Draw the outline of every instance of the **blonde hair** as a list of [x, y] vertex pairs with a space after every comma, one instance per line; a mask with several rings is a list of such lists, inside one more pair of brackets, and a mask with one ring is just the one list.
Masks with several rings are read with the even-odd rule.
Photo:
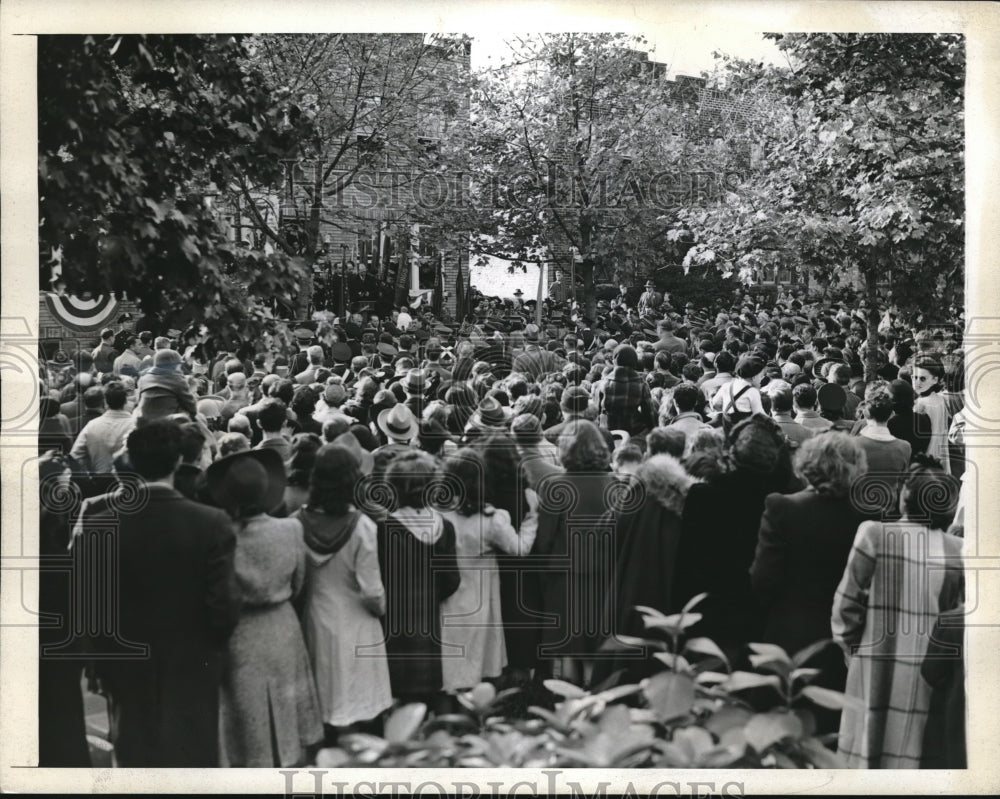
[[856, 439], [843, 432], [825, 432], [806, 440], [796, 451], [794, 458], [795, 470], [818, 492], [828, 496], [840, 498], [848, 496], [851, 486], [856, 479], [867, 471], [867, 458], [863, 449]]

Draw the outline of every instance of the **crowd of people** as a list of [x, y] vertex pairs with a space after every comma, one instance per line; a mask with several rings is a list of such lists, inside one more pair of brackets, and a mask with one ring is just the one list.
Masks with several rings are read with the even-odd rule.
[[[963, 664], [942, 642], [961, 624], [964, 484], [962, 337], [952, 329], [908, 330], [886, 310], [878, 330], [869, 328], [864, 304], [821, 303], [787, 295], [767, 303], [741, 298], [719, 309], [680, 307], [648, 290], [634, 308], [621, 299], [599, 303], [593, 319], [573, 305], [527, 306], [488, 300], [454, 326], [404, 306], [386, 317], [319, 314], [285, 338], [275, 333], [247, 343], [207, 329], [103, 331], [95, 349], [42, 360], [40, 438], [42, 564], [42, 610], [65, 621], [41, 631], [40, 765], [88, 765], [81, 686], [106, 696], [117, 766], [299, 766], [346, 731], [380, 732], [384, 713], [397, 703], [424, 702], [433, 713], [448, 713], [456, 694], [485, 680], [522, 687], [554, 676], [583, 686], [648, 677], [656, 662], [609, 639], [646, 634], [637, 605], [672, 613], [705, 592], [691, 636], [713, 639], [734, 669], [750, 667], [748, 643], [772, 643], [793, 654], [817, 644], [801, 665], [822, 670], [814, 684], [844, 692], [860, 701], [817, 715], [818, 731], [839, 733], [837, 749], [852, 768], [964, 766]], [[63, 559], [88, 565], [72, 573], [91, 588], [71, 584]]]

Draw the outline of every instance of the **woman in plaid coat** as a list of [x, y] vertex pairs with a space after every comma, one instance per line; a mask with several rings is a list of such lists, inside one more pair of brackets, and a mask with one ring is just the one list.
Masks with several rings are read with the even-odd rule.
[[931, 688], [921, 676], [921, 666], [927, 651], [930, 635], [939, 614], [956, 606], [962, 594], [961, 539], [945, 533], [954, 513], [958, 492], [957, 481], [946, 474], [936, 460], [920, 455], [908, 474], [900, 499], [903, 518], [898, 522], [865, 522], [859, 527], [843, 578], [834, 597], [831, 629], [848, 657], [847, 694], [861, 700], [860, 708], [846, 707], [842, 713], [838, 750], [851, 768], [920, 768], [922, 742], [930, 706]]

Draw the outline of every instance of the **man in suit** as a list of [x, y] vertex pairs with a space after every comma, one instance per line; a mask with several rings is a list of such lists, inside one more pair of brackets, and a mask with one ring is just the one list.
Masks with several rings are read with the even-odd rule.
[[[177, 423], [158, 419], [132, 431], [127, 440], [128, 459], [139, 480], [136, 495], [109, 493], [85, 501], [70, 548], [83, 582], [78, 593], [81, 611], [87, 620], [110, 618], [117, 622], [86, 641], [97, 666], [97, 675], [108, 694], [115, 762], [120, 767], [216, 767], [218, 763], [218, 692], [223, 673], [226, 642], [239, 617], [240, 601], [234, 570], [235, 534], [230, 518], [223, 511], [187, 500], [174, 487], [174, 475], [181, 461], [181, 431]], [[103, 572], [99, 564], [108, 562], [105, 547], [114, 547], [118, 573]], [[114, 614], [101, 604], [114, 602]]]
[[656, 291], [654, 282], [648, 279], [645, 284], [645, 290], [638, 300], [638, 312], [640, 316], [648, 312], [653, 312], [658, 311], [663, 302], [663, 295]]

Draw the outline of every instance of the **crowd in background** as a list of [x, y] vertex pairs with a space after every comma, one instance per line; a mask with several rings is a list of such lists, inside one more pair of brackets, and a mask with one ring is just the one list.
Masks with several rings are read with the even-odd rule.
[[[712, 638], [734, 668], [747, 667], [749, 642], [775, 643], [792, 654], [825, 640], [804, 663], [823, 672], [815, 684], [860, 698], [860, 706], [818, 715], [820, 731], [839, 733], [837, 748], [851, 767], [957, 767], [964, 764], [963, 663], [938, 645], [961, 621], [965, 486], [962, 337], [951, 328], [910, 330], [884, 309], [878, 331], [868, 327], [865, 308], [786, 297], [767, 304], [743, 299], [723, 309], [675, 308], [650, 288], [633, 308], [623, 299], [600, 303], [592, 320], [577, 308], [546, 303], [540, 326], [530, 304], [486, 302], [455, 326], [403, 306], [385, 318], [323, 314], [284, 337], [275, 333], [247, 343], [200, 325], [185, 331], [105, 329], [92, 352], [57, 352], [41, 362], [42, 555], [93, 563], [113, 545], [115, 622], [84, 638], [72, 638], [69, 621], [41, 635], [40, 742], [42, 765], [87, 765], [80, 682], [107, 697], [117, 766], [293, 766], [349, 730], [379, 733], [382, 715], [396, 703], [423, 701], [435, 713], [448, 713], [456, 694], [485, 680], [521, 687], [552, 676], [586, 686], [649, 676], [651, 661], [607, 641], [644, 632], [637, 605], [672, 613], [705, 592], [691, 636]], [[43, 572], [43, 613], [99, 615], [75, 594], [63, 567]], [[79, 657], [45, 657], [48, 645]]]

